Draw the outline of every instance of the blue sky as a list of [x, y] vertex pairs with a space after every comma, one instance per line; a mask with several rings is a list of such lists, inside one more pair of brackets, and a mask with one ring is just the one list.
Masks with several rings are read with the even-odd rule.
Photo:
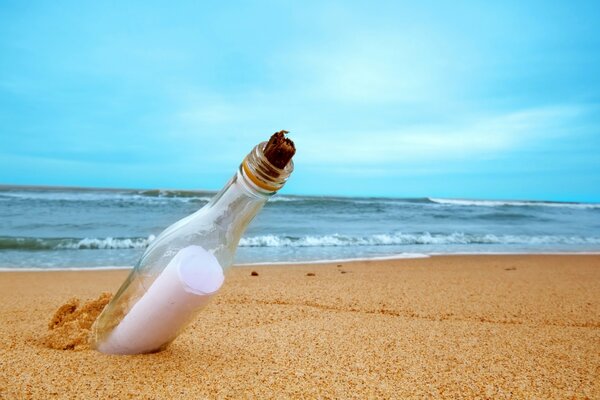
[[572, 2], [420, 2], [416, 5], [397, 2], [68, 2], [0, 1], [0, 183], [116, 187], [220, 189], [248, 151], [276, 130], [287, 129], [297, 144], [296, 171], [283, 192], [291, 194], [530, 199], [600, 202], [600, 2]]

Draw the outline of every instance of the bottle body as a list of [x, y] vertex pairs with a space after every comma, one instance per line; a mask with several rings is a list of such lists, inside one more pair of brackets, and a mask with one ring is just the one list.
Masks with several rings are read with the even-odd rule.
[[93, 347], [105, 353], [120, 354], [132, 354], [159, 351], [165, 348], [198, 313], [218, 290], [225, 274], [232, 264], [240, 238], [251, 221], [259, 212], [272, 194], [281, 187], [293, 169], [292, 163], [274, 179], [276, 186], [261, 185], [260, 165], [267, 162], [262, 156], [262, 142], [246, 158], [235, 175], [228, 183], [211, 201], [198, 211], [178, 221], [166, 229], [150, 244], [129, 276], [94, 324], [91, 340]]

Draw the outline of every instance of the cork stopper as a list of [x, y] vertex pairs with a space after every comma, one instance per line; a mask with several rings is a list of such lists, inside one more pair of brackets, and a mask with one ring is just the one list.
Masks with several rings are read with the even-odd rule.
[[266, 145], [263, 151], [264, 155], [272, 165], [280, 169], [284, 169], [294, 155], [296, 150], [293, 141], [285, 136], [289, 131], [282, 130], [273, 134]]

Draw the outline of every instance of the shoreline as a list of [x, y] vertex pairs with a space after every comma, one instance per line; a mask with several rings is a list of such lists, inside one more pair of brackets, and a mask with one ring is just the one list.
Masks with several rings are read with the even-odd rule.
[[[568, 252], [559, 251], [555, 252], [471, 252], [449, 253], [410, 253], [385, 256], [359, 258], [309, 260], [305, 261], [287, 261], [244, 263], [233, 264], [231, 268], [249, 267], [258, 266], [271, 266], [275, 267], [282, 266], [324, 265], [349, 262], [389, 261], [444, 257], [479, 256], [583, 256], [591, 256], [600, 255], [600, 251], [594, 252]], [[62, 267], [38, 268], [34, 267], [22, 268], [0, 267], [0, 273], [5, 272], [56, 272], [101, 271], [124, 270], [130, 270], [134, 268], [133, 266], [96, 266], [92, 267]]]
[[103, 270], [2, 273], [0, 282], [0, 398], [198, 398], [600, 398], [597, 372], [600, 368], [600, 301], [600, 255], [470, 255], [316, 264], [239, 266], [230, 270], [221, 292], [164, 352], [132, 356], [110, 356], [91, 350], [53, 350], [40, 342], [56, 309], [74, 296], [83, 301], [97, 298], [103, 292], [115, 292], [127, 276], [128, 270]]

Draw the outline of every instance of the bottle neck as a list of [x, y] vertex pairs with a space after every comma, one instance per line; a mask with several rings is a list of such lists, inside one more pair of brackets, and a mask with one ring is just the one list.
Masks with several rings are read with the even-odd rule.
[[229, 182], [213, 199], [206, 207], [212, 218], [216, 227], [223, 235], [214, 253], [225, 268], [232, 263], [240, 239], [250, 223], [263, 207], [269, 198], [282, 188], [293, 170], [293, 164], [291, 160], [283, 170], [274, 166], [265, 157], [263, 151], [266, 141], [255, 147], [243, 160], [237, 172]]
[[240, 166], [240, 173], [243, 178], [244, 183], [252, 194], [259, 196], [266, 196], [267, 198], [274, 194], [283, 187], [293, 170], [294, 166], [291, 159], [284, 168], [279, 168], [270, 163], [263, 153], [267, 142], [262, 142], [253, 148], [253, 150], [245, 157]]

